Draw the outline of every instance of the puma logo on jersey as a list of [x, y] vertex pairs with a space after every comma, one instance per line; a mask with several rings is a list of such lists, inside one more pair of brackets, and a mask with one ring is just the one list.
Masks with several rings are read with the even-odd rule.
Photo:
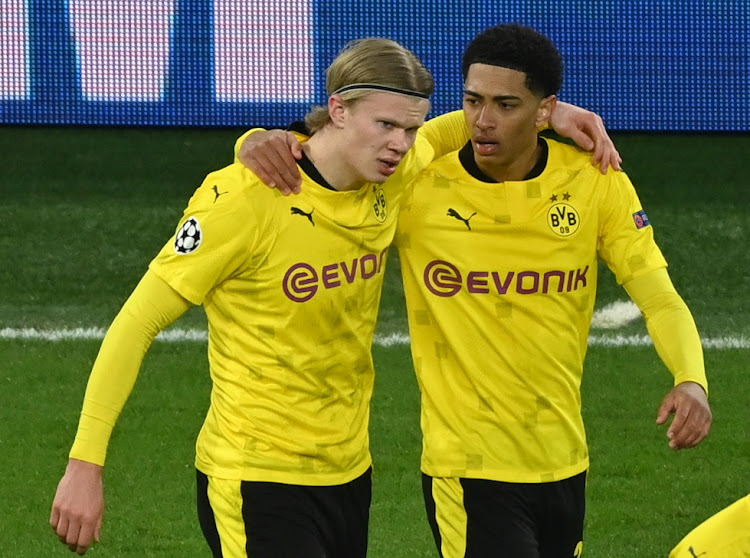
[[216, 202], [220, 196], [229, 193], [227, 192], [219, 192], [218, 186], [217, 185], [213, 185], [213, 190], [215, 194], [215, 198], [213, 203], [217, 203]]
[[306, 217], [314, 227], [316, 225], [315, 224], [313, 220], [312, 213], [314, 212], [314, 208], [308, 213], [305, 212], [299, 208], [292, 206], [291, 209], [291, 214], [294, 215], [300, 215]]
[[472, 215], [467, 218], [463, 218], [455, 209], [449, 208], [447, 214], [447, 215], [455, 218], [461, 221], [466, 225], [468, 230], [472, 230], [469, 222], [472, 217], [476, 215], [476, 212], [472, 213]]
[[691, 545], [688, 549], [691, 554], [694, 558], [699, 558], [699, 557], [704, 555], [708, 553], [704, 552], [703, 552], [699, 554], [696, 554], [696, 552], [692, 546]]

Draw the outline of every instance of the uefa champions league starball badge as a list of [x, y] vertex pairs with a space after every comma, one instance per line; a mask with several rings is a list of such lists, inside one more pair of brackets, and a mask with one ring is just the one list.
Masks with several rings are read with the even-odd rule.
[[177, 254], [184, 255], [194, 252], [202, 245], [203, 235], [202, 230], [198, 221], [195, 217], [189, 217], [176, 234], [174, 247]]

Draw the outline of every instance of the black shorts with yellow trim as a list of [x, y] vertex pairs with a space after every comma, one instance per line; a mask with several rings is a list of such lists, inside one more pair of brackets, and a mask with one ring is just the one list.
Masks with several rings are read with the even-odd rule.
[[367, 551], [369, 512], [371, 500], [371, 469], [347, 484], [332, 486], [315, 486], [293, 485], [269, 482], [238, 481], [213, 478], [197, 470], [197, 497], [198, 513], [202, 531], [215, 558], [365, 558]]
[[579, 558], [583, 551], [583, 526], [584, 522], [586, 471], [569, 479], [546, 483], [510, 483], [487, 480], [451, 477], [441, 478], [423, 475], [423, 490], [428, 518], [440, 556], [446, 558]]

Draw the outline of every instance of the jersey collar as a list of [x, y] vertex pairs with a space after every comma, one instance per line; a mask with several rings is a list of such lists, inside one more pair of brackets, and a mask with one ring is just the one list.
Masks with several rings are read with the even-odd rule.
[[[459, 160], [466, 171], [477, 180], [488, 183], [497, 183], [498, 181], [487, 175], [479, 168], [475, 160], [471, 140], [459, 151]], [[542, 138], [538, 138], [538, 142], [541, 147], [541, 153], [536, 163], [523, 180], [529, 180], [538, 177], [544, 170], [547, 163], [549, 151], [548, 144]]]

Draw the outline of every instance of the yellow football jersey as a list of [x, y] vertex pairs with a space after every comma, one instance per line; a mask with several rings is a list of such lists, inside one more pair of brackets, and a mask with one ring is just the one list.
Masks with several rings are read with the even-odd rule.
[[371, 351], [388, 247], [394, 234], [398, 209], [405, 184], [433, 158], [433, 148], [421, 137], [393, 176], [382, 185], [371, 184], [355, 191], [339, 192], [320, 185], [324, 182], [309, 162], [303, 166], [302, 194], [286, 197], [262, 184], [253, 173], [237, 163], [209, 175], [189, 203], [175, 235], [152, 262], [149, 268], [193, 304], [204, 304], [209, 323], [209, 361], [213, 385], [210, 408], [197, 443], [196, 467], [207, 475], [227, 479], [268, 481], [314, 485], [342, 484], [360, 476], [371, 464], [368, 439], [369, 406], [374, 375]]
[[414, 363], [422, 392], [423, 472], [436, 477], [455, 476], [513, 482], [546, 482], [567, 478], [588, 469], [588, 454], [581, 414], [580, 384], [597, 283], [597, 260], [603, 258], [620, 283], [666, 265], [634, 189], [624, 173], [611, 171], [604, 176], [591, 164], [590, 155], [559, 142], [548, 141], [546, 164], [538, 175], [523, 181], [491, 183], [474, 164], [471, 145], [436, 160], [417, 179], [404, 200], [396, 237], [403, 270]]
[[669, 554], [669, 558], [693, 558], [705, 556], [707, 558], [745, 558], [750, 557], [750, 494], [733, 503], [705, 521], [689, 533]]

